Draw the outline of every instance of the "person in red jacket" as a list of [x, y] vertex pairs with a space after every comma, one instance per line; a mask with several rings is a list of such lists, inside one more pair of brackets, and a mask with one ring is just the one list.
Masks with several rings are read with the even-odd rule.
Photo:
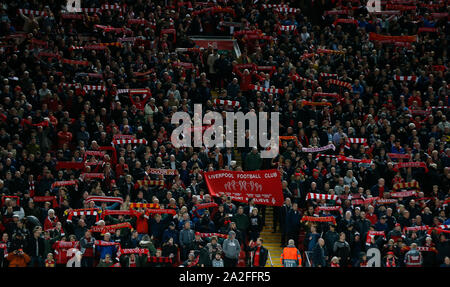
[[366, 219], [367, 219], [372, 223], [370, 224], [374, 225], [376, 224], [378, 220], [377, 216], [374, 212], [374, 208], [371, 204], [370, 206], [369, 204], [368, 211], [366, 214]]
[[69, 126], [65, 125], [63, 126], [63, 130], [58, 132], [57, 137], [58, 135], [58, 148], [62, 148], [65, 143], [69, 145], [72, 140], [73, 136], [71, 132], [68, 131], [68, 127]]
[[139, 235], [139, 240], [141, 239], [143, 235], [148, 234], [148, 222], [149, 216], [145, 214], [144, 209], [143, 211], [140, 207], [138, 210], [138, 212], [140, 215], [136, 217], [136, 229]]
[[44, 231], [46, 231], [54, 229], [56, 227], [56, 223], [59, 222], [58, 218], [55, 214], [55, 211], [52, 209], [51, 208], [48, 212], [48, 216], [46, 218], [44, 222]]
[[71, 235], [69, 241], [66, 241], [66, 237], [64, 235], [61, 240], [54, 243], [52, 247], [55, 251], [56, 259], [56, 263], [58, 267], [62, 267], [66, 265], [69, 259], [67, 252], [69, 249], [73, 248], [77, 248], [79, 242], [75, 241], [76, 237]]

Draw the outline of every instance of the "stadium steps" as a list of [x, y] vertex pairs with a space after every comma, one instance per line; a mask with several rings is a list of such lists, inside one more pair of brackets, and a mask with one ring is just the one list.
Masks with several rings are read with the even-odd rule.
[[[267, 206], [266, 210], [265, 225], [260, 235], [264, 241], [263, 245], [269, 250], [273, 265], [273, 267], [281, 267], [280, 259], [282, 251], [282, 247], [280, 247], [281, 241], [281, 234], [278, 230], [276, 233], [272, 233], [273, 227], [273, 207]], [[269, 258], [265, 267], [271, 267], [270, 259]]]

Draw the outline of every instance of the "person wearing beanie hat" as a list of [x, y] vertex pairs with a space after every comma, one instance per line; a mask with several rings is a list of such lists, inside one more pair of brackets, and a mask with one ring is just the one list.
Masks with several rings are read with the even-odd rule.
[[57, 216], [56, 217], [55, 212], [53, 209], [49, 209], [48, 211], [48, 215], [45, 220], [44, 223], [44, 231], [49, 231], [47, 230], [53, 229], [56, 227], [56, 223], [60, 221], [59, 220]]

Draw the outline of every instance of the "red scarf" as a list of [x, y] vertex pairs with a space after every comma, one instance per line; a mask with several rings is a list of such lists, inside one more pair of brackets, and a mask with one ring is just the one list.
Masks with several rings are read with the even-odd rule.
[[386, 267], [396, 267], [396, 264], [395, 257], [392, 257], [391, 262], [387, 257], [386, 262]]
[[259, 267], [259, 263], [260, 251], [261, 247], [257, 247], [254, 255], [254, 261], [253, 266], [255, 267]]
[[415, 168], [424, 168], [426, 173], [428, 172], [428, 170], [427, 166], [425, 162], [404, 162], [400, 163], [397, 163], [395, 164], [393, 169], [394, 171], [398, 171], [399, 168], [410, 168], [408, 167]]
[[301, 220], [301, 222], [307, 221], [314, 222], [331, 222], [335, 225], [336, 225], [336, 221], [334, 217], [333, 216], [321, 217], [307, 216], [303, 216]]

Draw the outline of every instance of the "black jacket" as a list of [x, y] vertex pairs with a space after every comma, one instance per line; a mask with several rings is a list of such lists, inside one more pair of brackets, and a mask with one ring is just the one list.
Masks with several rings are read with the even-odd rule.
[[326, 264], [325, 257], [327, 253], [326, 254], [325, 246], [321, 247], [319, 243], [317, 243], [314, 248], [313, 250], [312, 257], [312, 266], [315, 267], [326, 267]]
[[[44, 259], [46, 258], [45, 249], [45, 245], [44, 240], [42, 237], [38, 237], [37, 239], [33, 236], [27, 240], [26, 251], [26, 253], [31, 257], [38, 256]], [[38, 245], [38, 250], [36, 250], [36, 248]]]
[[[264, 267], [266, 264], [268, 257], [268, 250], [263, 246], [262, 245], [260, 249], [259, 260], [259, 267]], [[249, 249], [251, 251], [255, 251], [257, 250], [257, 246], [254, 247]], [[254, 266], [254, 262], [252, 262], [252, 266]], [[253, 253], [253, 257], [254, 259], [254, 255]]]

